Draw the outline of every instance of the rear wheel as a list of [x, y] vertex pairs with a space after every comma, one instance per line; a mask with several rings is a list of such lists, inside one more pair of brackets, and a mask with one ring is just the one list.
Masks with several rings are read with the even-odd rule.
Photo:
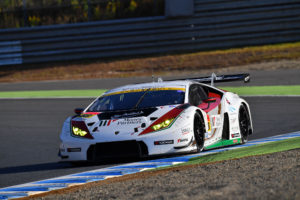
[[202, 151], [204, 147], [205, 133], [205, 125], [203, 120], [200, 114], [199, 113], [195, 113], [194, 120], [194, 135], [196, 143], [197, 148], [197, 152], [198, 152]]
[[248, 137], [250, 133], [250, 119], [249, 114], [245, 106], [243, 105], [242, 104], [239, 110], [239, 123], [241, 136], [241, 140], [242, 144], [246, 143], [248, 141]]

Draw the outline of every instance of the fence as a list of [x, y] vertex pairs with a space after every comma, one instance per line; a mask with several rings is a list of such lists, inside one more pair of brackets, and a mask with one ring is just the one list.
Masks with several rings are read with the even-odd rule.
[[194, 11], [192, 16], [178, 17], [161, 16], [155, 17], [103, 21], [62, 25], [55, 25], [39, 27], [15, 29], [6, 29], [0, 30], [0, 65], [6, 65], [76, 60], [81, 59], [132, 56], [205, 50], [278, 43], [300, 41], [300, 0], [194, 0], [193, 7]]

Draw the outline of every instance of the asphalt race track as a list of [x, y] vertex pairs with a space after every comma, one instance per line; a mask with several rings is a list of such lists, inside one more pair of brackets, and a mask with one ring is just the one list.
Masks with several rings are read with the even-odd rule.
[[[59, 143], [59, 133], [63, 122], [66, 117], [73, 114], [73, 109], [77, 107], [84, 107], [90, 103], [91, 99], [30, 99], [26, 100], [0, 100], [1, 108], [0, 133], [0, 139], [1, 143], [0, 150], [0, 188], [4, 187], [33, 181], [85, 171], [108, 166], [110, 165], [85, 165], [74, 166], [68, 163], [60, 163], [57, 154]], [[254, 134], [250, 139], [261, 138], [300, 130], [300, 97], [249, 97], [245, 99], [250, 103], [254, 124]]]
[[[59, 144], [59, 135], [62, 124], [66, 117], [73, 114], [74, 108], [85, 107], [90, 103], [92, 99], [40, 99], [6, 100], [2, 99], [0, 102], [0, 169], [0, 188], [64, 175], [110, 166], [117, 163], [92, 165], [84, 164], [78, 165], [74, 165], [67, 163], [60, 163], [57, 155]], [[274, 135], [289, 133], [300, 130], [300, 97], [247, 97], [246, 99], [250, 105], [254, 124], [254, 135], [250, 139], [262, 138]], [[129, 83], [151, 81], [151, 78], [141, 78], [108, 79], [94, 80], [46, 82], [10, 83], [0, 83], [0, 91], [33, 90], [78, 89], [110, 88]], [[248, 85], [300, 85], [300, 70], [274, 70], [276, 71], [254, 72], [250, 72], [252, 75], [252, 82]], [[229, 85], [241, 85], [241, 83], [237, 82]]]
[[[32, 91], [37, 90], [58, 90], [65, 89], [63, 90], [82, 89], [109, 89], [117, 87], [123, 85], [135, 83], [149, 82], [153, 81], [151, 77], [131, 77], [129, 78], [122, 78], [100, 79], [87, 80], [61, 81], [51, 81], [35, 82], [13, 83], [0, 83], [0, 91], [23, 91], [28, 90]], [[300, 85], [300, 69], [290, 69], [286, 70], [285, 69], [281, 70], [254, 71], [252, 70], [246, 71], [236, 71], [231, 73], [250, 73], [251, 77], [250, 83], [245, 84], [248, 86], [273, 85]], [[165, 80], [171, 80], [179, 78], [209, 76], [212, 74], [200, 74], [194, 73], [189, 76], [189, 75], [166, 77], [161, 77]], [[240, 86], [244, 84], [240, 82], [228, 82], [221, 84], [215, 84], [217, 85], [236, 86]]]

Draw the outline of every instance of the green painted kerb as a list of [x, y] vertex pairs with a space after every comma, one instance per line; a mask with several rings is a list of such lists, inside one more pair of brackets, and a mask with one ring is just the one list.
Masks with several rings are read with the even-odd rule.
[[[0, 92], [0, 98], [49, 98], [78, 97], [95, 97], [99, 96], [107, 90], [104, 89], [97, 90], [56, 90], [34, 91], [16, 91]], [[261, 95], [275, 95], [281, 96], [296, 95], [300, 95], [300, 85], [293, 85], [289, 86], [254, 86], [232, 87], [222, 87], [222, 89], [236, 93], [240, 95], [249, 96], [254, 95], [252, 96]]]
[[252, 86], [232, 87], [222, 87], [222, 89], [239, 94], [240, 95], [248, 96], [267, 95], [276, 95], [280, 96], [295, 95], [300, 95], [300, 85], [291, 85], [287, 86]]
[[101, 89], [97, 90], [55, 90], [35, 91], [16, 91], [0, 92], [0, 98], [54, 98], [73, 97], [95, 97], [99, 96], [105, 92], [107, 90]]

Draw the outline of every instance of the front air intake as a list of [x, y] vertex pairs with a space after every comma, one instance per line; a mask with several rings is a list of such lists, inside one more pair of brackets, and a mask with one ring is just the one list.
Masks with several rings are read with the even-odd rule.
[[144, 157], [148, 156], [148, 149], [145, 143], [140, 141], [138, 142], [134, 140], [130, 140], [132, 141], [111, 142], [103, 143], [98, 143], [90, 146], [87, 153], [87, 157], [88, 161], [99, 161], [110, 158], [137, 158]]

